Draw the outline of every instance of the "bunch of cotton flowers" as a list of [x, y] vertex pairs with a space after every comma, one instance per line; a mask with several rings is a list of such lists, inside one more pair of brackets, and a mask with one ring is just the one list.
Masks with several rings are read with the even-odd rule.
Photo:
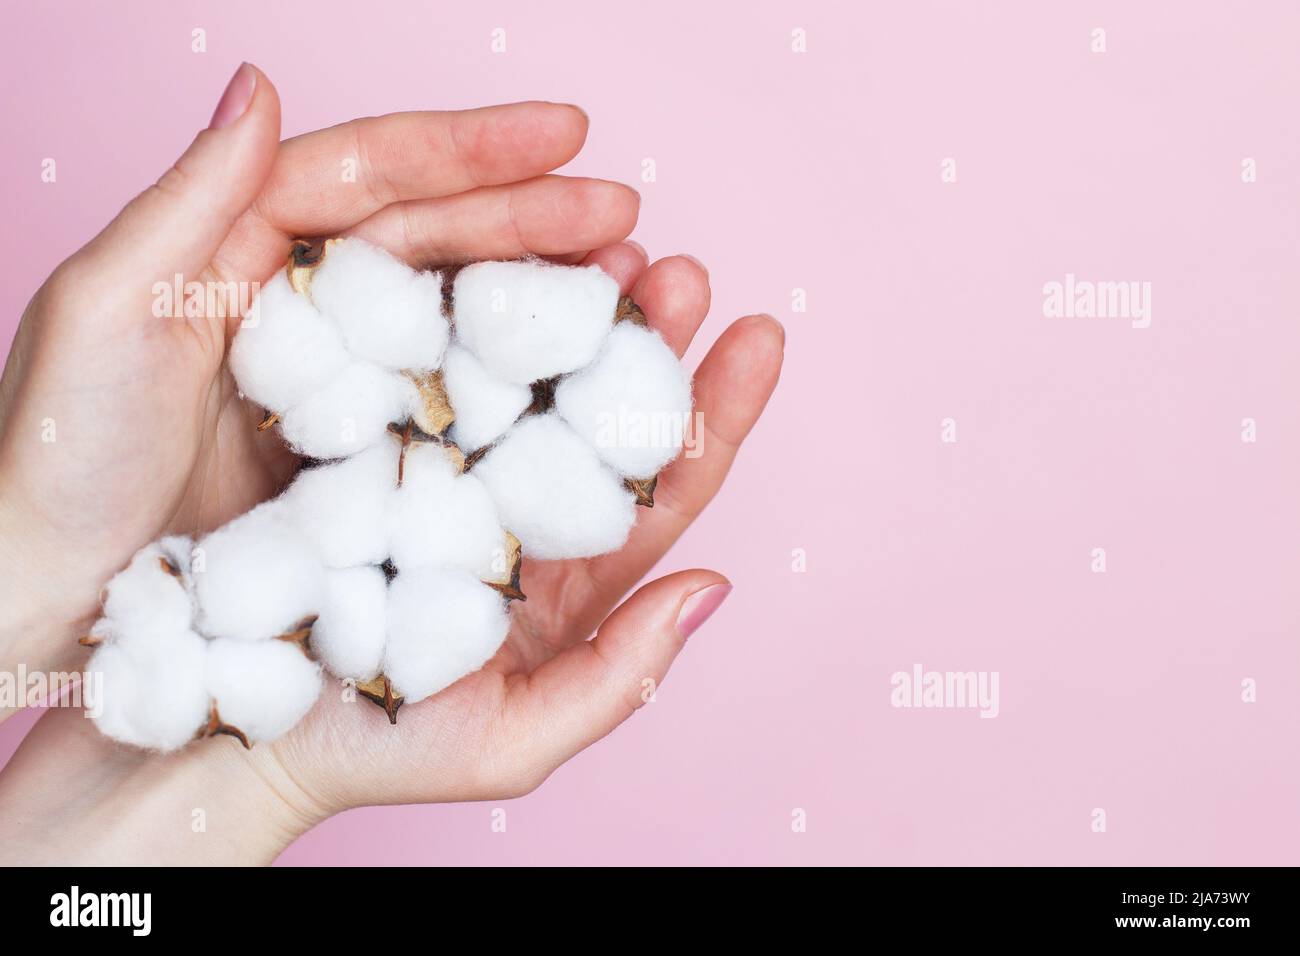
[[228, 732], [246, 744], [277, 738], [297, 723], [310, 709], [321, 689], [320, 667], [306, 655], [301, 645], [322, 595], [322, 568], [314, 553], [272, 504], [260, 507], [198, 542], [183, 536], [166, 537], [141, 549], [105, 589], [102, 615], [83, 642], [96, 648], [86, 669], [97, 677], [93, 715], [100, 730], [114, 739], [151, 749], [172, 750], [199, 736]]
[[541, 560], [586, 557], [621, 548], [635, 521], [635, 504], [653, 505], [654, 477], [681, 449], [691, 409], [691, 382], [674, 354], [630, 300], [620, 300], [617, 284], [597, 267], [572, 268], [536, 261], [484, 262], [461, 269], [453, 283], [455, 333], [442, 371], [447, 395], [456, 416], [450, 437], [477, 459], [473, 469], [492, 494], [504, 522], [521, 541], [525, 554]]
[[416, 271], [379, 248], [357, 240], [330, 240], [321, 249], [300, 243], [288, 269], [276, 275], [260, 292], [231, 347], [229, 364], [242, 394], [268, 409], [267, 427], [277, 423], [284, 439], [298, 454], [323, 460], [351, 455], [382, 440], [389, 423], [407, 419], [421, 400], [413, 374], [440, 367], [450, 331], [442, 312], [441, 275]]
[[481, 666], [498, 650], [509, 628], [506, 599], [518, 598], [519, 543], [502, 525], [492, 498], [476, 476], [463, 473], [464, 457], [455, 446], [431, 439], [416, 441], [394, 433], [389, 440], [352, 457], [303, 470], [280, 499], [325, 565], [326, 594], [311, 634], [311, 647], [332, 674], [355, 682], [368, 696], [384, 704], [393, 720], [399, 703], [420, 701]]
[[[230, 366], [242, 393], [268, 410], [265, 422], [308, 461], [283, 494], [203, 538], [185, 561], [188, 539], [167, 538], [144, 549], [108, 586], [91, 665], [105, 671], [102, 730], [117, 740], [170, 750], [201, 732], [235, 734], [247, 743], [275, 738], [305, 714], [319, 690], [319, 666], [355, 685], [396, 720], [397, 707], [436, 693], [491, 659], [509, 632], [509, 601], [520, 600], [521, 555], [543, 560], [592, 556], [622, 547], [635, 520], [635, 505], [650, 505], [657, 473], [680, 451], [691, 407], [690, 382], [676, 357], [614, 281], [596, 267], [566, 267], [535, 261], [477, 263], [461, 269], [450, 286], [452, 309], [444, 309], [442, 276], [417, 271], [358, 239], [296, 245], [287, 268], [266, 284], [231, 349]], [[164, 677], [168, 685], [165, 705], [150, 701]]]

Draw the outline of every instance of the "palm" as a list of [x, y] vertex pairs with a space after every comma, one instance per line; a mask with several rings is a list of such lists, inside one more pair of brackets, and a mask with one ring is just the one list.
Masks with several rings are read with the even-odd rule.
[[100, 586], [144, 543], [167, 533], [199, 533], [225, 522], [271, 493], [284, 472], [283, 456], [268, 454], [238, 421], [247, 414], [221, 364], [224, 351], [224, 325], [197, 318], [147, 322], [149, 302], [126, 301], [97, 315], [90, 326], [63, 330], [66, 319], [46, 295], [36, 296], [13, 347], [31, 389], [20, 391], [5, 410], [4, 453], [6, 474], [23, 476], [21, 486], [6, 490], [6, 500], [59, 540], [77, 542], [78, 574], [62, 592], [69, 623], [94, 614]]

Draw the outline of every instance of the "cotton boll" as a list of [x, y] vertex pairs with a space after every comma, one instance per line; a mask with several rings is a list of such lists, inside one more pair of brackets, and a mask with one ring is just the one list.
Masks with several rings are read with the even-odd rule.
[[251, 642], [215, 640], [209, 643], [206, 665], [207, 690], [216, 706], [221, 722], [242, 731], [251, 743], [275, 739], [289, 730], [311, 709], [321, 690], [320, 666], [307, 659], [298, 645], [289, 642], [274, 640]]
[[261, 505], [205, 537], [200, 543], [205, 567], [194, 574], [199, 629], [208, 636], [250, 641], [267, 639], [291, 631], [303, 618], [318, 613], [323, 599], [323, 569], [319, 558], [288, 516], [284, 503], [275, 500]]
[[280, 425], [283, 438], [299, 453], [309, 457], [327, 459], [347, 457], [373, 445], [385, 438], [388, 424], [405, 420], [417, 395], [414, 384], [404, 376], [366, 362], [354, 361], [324, 387], [316, 391], [283, 415]]
[[172, 552], [183, 539], [164, 539], [168, 548], [157, 542], [146, 546], [136, 553], [128, 567], [114, 577], [106, 587], [103, 604], [104, 614], [115, 632], [128, 634], [161, 632], [167, 634], [187, 629], [191, 626], [194, 609], [193, 600], [182, 570], [177, 566], [177, 575], [170, 573], [166, 565], [176, 566]]
[[392, 369], [434, 369], [440, 365], [449, 335], [449, 324], [442, 315], [441, 276], [437, 273], [419, 273], [380, 248], [356, 239], [329, 242], [324, 258], [313, 274], [311, 292], [316, 307], [337, 323], [352, 354]]
[[502, 381], [492, 377], [469, 350], [453, 344], [448, 350], [443, 364], [443, 379], [449, 400], [455, 413], [455, 420], [450, 433], [451, 439], [465, 451], [472, 451], [491, 443], [508, 429], [532, 401], [532, 393], [528, 386]]
[[166, 751], [176, 749], [191, 740], [207, 720], [209, 700], [204, 679], [207, 642], [191, 631], [183, 630], [169, 635], [167, 640], [151, 640], [143, 644], [111, 643], [97, 648], [87, 666], [83, 697], [88, 712], [100, 730], [110, 738], [145, 748]]
[[614, 329], [593, 364], [561, 381], [555, 392], [555, 409], [562, 418], [594, 448], [603, 461], [623, 475], [635, 478], [651, 478], [679, 452], [691, 411], [691, 381], [677, 358], [657, 333], [625, 321]]
[[311, 646], [323, 665], [335, 676], [362, 681], [373, 677], [379, 672], [385, 641], [388, 582], [384, 573], [378, 566], [327, 570], [325, 580], [326, 598], [311, 633]]
[[380, 564], [389, 557], [385, 520], [387, 500], [396, 486], [399, 451], [396, 439], [388, 439], [347, 459], [302, 470], [281, 498], [288, 516], [297, 526], [327, 567], [338, 568]]
[[229, 355], [230, 368], [241, 392], [258, 404], [280, 412], [291, 407], [325, 385], [346, 367], [349, 357], [342, 337], [336, 327], [324, 319], [308, 300], [294, 292], [283, 270], [262, 288], [246, 323], [235, 336]]
[[618, 284], [595, 265], [583, 268], [558, 266], [538, 261], [477, 263], [466, 267], [457, 274], [454, 284], [455, 318], [458, 338], [481, 362], [490, 375], [521, 386], [583, 367], [593, 359], [611, 329], [619, 295]]
[[407, 452], [402, 485], [391, 495], [388, 514], [390, 559], [400, 571], [428, 567], [444, 567], [464, 570], [479, 578], [494, 577], [494, 566], [505, 558], [505, 537], [491, 496], [482, 483], [472, 475], [458, 475], [440, 445], [425, 444], [412, 446]]
[[634, 496], [625, 488], [621, 479], [601, 463], [594, 450], [554, 414], [528, 417], [515, 427], [474, 466], [473, 474], [483, 482], [495, 501], [501, 522], [520, 539], [525, 555], [541, 559], [558, 559], [590, 556], [621, 548], [635, 520]]
[[440, 691], [468, 673], [475, 671], [494, 655], [506, 637], [510, 621], [499, 594], [464, 571], [425, 569], [400, 573], [390, 586], [388, 617], [388, 641], [385, 649], [383, 671], [407, 703], [414, 703]]

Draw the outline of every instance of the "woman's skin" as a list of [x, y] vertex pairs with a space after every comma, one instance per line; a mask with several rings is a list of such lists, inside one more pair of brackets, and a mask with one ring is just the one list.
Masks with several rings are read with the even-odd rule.
[[[236, 72], [209, 126], [168, 172], [52, 274], [25, 310], [0, 385], [0, 671], [68, 672], [85, 666], [86, 651], [76, 643], [97, 615], [99, 589], [140, 547], [164, 534], [209, 531], [280, 491], [296, 464], [272, 433], [254, 430], [260, 411], [241, 400], [222, 360], [239, 317], [155, 318], [152, 309], [155, 282], [264, 281], [283, 264], [294, 236], [347, 234], [365, 237], [419, 266], [533, 254], [600, 265], [634, 296], [654, 326], [681, 355], [709, 310], [708, 273], [690, 256], [673, 256], [649, 264], [641, 246], [625, 240], [637, 221], [639, 196], [626, 185], [547, 174], [581, 150], [588, 118], [572, 105], [524, 103], [453, 113], [410, 113], [362, 119], [279, 143], [279, 100], [270, 80], [246, 63]], [[532, 791], [558, 766], [626, 720], [662, 679], [687, 638], [722, 601], [731, 586], [714, 570], [684, 570], [653, 581], [619, 603], [710, 501], [777, 383], [785, 333], [768, 315], [736, 320], [715, 342], [693, 378], [703, 454], [670, 465], [624, 550], [593, 559], [523, 564], [524, 603], [515, 603], [507, 643], [488, 665], [429, 700], [402, 709], [398, 725], [332, 680], [310, 715], [282, 739], [247, 750], [223, 736], [163, 757], [113, 743], [74, 707], [48, 710], [0, 775], [0, 858], [9, 863], [268, 863], [299, 834], [336, 812], [362, 805], [511, 798]], [[345, 182], [340, 169], [355, 158], [356, 182]]]

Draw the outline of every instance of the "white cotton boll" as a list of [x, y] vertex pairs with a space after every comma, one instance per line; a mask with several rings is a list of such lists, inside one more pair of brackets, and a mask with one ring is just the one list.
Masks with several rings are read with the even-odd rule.
[[295, 405], [339, 374], [350, 360], [343, 339], [336, 327], [324, 319], [306, 298], [297, 294], [290, 285], [285, 271], [281, 270], [271, 281], [262, 287], [252, 312], [236, 335], [230, 350], [229, 364], [240, 391], [256, 403], [280, 412]]
[[273, 640], [253, 643], [215, 639], [209, 643], [206, 665], [207, 690], [217, 708], [221, 723], [241, 730], [251, 743], [275, 739], [289, 730], [311, 709], [321, 690], [320, 665], [307, 659], [298, 645], [290, 642]]
[[464, 571], [426, 569], [400, 573], [390, 586], [388, 613], [388, 638], [384, 655], [383, 671], [409, 704], [436, 693], [489, 661], [505, 639], [510, 623], [501, 595]]
[[391, 561], [400, 571], [426, 567], [444, 567], [464, 570], [479, 578], [493, 578], [505, 555], [505, 536], [492, 498], [485, 486], [474, 476], [457, 474], [442, 447], [431, 444], [417, 444], [408, 449], [402, 485], [391, 494], [387, 523]]
[[[111, 623], [113, 632], [129, 634], [161, 632], [167, 634], [187, 629], [191, 626], [194, 610], [193, 599], [183, 571], [171, 552], [190, 539], [169, 538], [146, 546], [136, 553], [129, 565], [109, 582], [105, 590], [103, 606], [104, 615]], [[179, 577], [169, 572], [164, 565], [165, 561], [177, 566]], [[188, 556], [184, 567], [188, 568]]]
[[440, 365], [449, 335], [449, 326], [442, 314], [441, 276], [437, 273], [417, 272], [382, 249], [355, 238], [329, 243], [324, 258], [312, 276], [311, 295], [317, 309], [337, 323], [350, 351], [357, 356], [393, 369], [435, 369]]
[[447, 351], [442, 371], [445, 388], [456, 418], [450, 432], [451, 439], [465, 451], [470, 452], [491, 443], [508, 429], [533, 400], [529, 386], [505, 382], [492, 377], [469, 350], [454, 344]]
[[83, 688], [83, 702], [100, 730], [110, 738], [141, 747], [166, 751], [175, 749], [189, 742], [207, 721], [209, 701], [205, 681], [206, 640], [185, 629], [168, 636], [166, 640], [151, 640], [142, 644], [125, 643], [106, 644], [95, 651], [86, 668], [88, 682]]
[[290, 518], [282, 501], [272, 501], [261, 505], [205, 537], [200, 543], [204, 561], [203, 570], [194, 574], [199, 630], [209, 636], [251, 641], [267, 639], [291, 631], [302, 619], [318, 612], [323, 598], [323, 568], [319, 558]]
[[611, 329], [619, 295], [618, 284], [597, 267], [564, 267], [536, 261], [482, 262], [465, 267], [457, 274], [454, 284], [455, 319], [458, 338], [495, 378], [522, 385], [577, 369], [591, 362]]
[[501, 522], [522, 542], [524, 555], [541, 560], [592, 556], [621, 548], [635, 520], [635, 499], [618, 476], [600, 462], [593, 449], [554, 414], [528, 417], [515, 427], [474, 466], [473, 474], [483, 482], [495, 501]]
[[691, 383], [678, 358], [656, 332], [624, 321], [611, 333], [593, 364], [562, 380], [555, 392], [555, 411], [594, 448], [603, 461], [623, 475], [635, 478], [651, 478], [679, 452], [683, 442], [691, 410]]
[[387, 501], [396, 484], [399, 452], [398, 442], [391, 438], [349, 458], [302, 470], [281, 497], [286, 513], [297, 526], [327, 567], [338, 568], [380, 564], [388, 558], [388, 542], [385, 521]]
[[379, 672], [386, 637], [387, 578], [378, 566], [327, 570], [325, 579], [326, 597], [311, 633], [311, 646], [323, 665], [335, 676], [359, 681], [371, 679]]
[[413, 383], [403, 375], [363, 361], [354, 361], [330, 382], [290, 409], [282, 417], [280, 428], [284, 439], [299, 453], [309, 457], [324, 459], [340, 458], [355, 454], [385, 439], [388, 423], [405, 421], [418, 394]]

